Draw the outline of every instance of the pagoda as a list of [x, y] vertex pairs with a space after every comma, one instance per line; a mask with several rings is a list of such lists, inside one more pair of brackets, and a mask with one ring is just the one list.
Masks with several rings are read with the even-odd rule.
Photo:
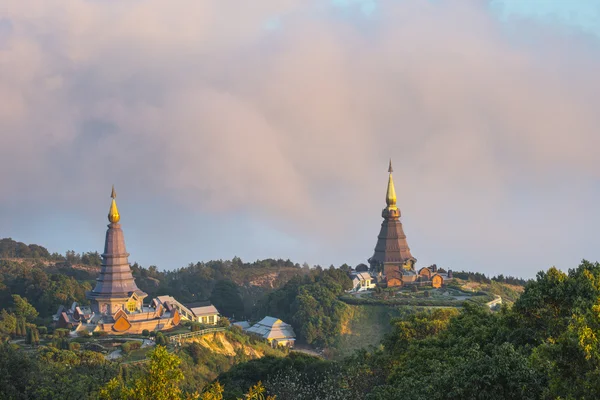
[[411, 254], [406, 238], [400, 218], [401, 214], [397, 204], [397, 200], [392, 173], [393, 171], [391, 160], [390, 161], [388, 170], [389, 175], [386, 199], [387, 206], [383, 209], [382, 214], [383, 220], [373, 256], [369, 259], [370, 269], [372, 273], [383, 274], [389, 278], [396, 277], [405, 282], [415, 281], [417, 277], [414, 267], [417, 260]]
[[69, 310], [61, 306], [56, 317], [59, 326], [65, 327], [72, 326], [76, 330], [101, 331], [112, 334], [135, 333], [140, 333], [144, 330], [163, 330], [172, 328], [179, 324], [181, 317], [177, 308], [172, 304], [164, 304], [156, 301], [152, 302], [153, 306], [144, 306], [143, 302], [148, 295], [137, 287], [129, 264], [123, 232], [120, 223], [120, 216], [116, 202], [116, 193], [113, 186], [111, 196], [112, 200], [108, 216], [109, 222], [102, 259], [101, 269], [94, 288], [85, 294], [90, 303], [89, 307], [80, 306], [75, 302]]
[[86, 297], [90, 300], [92, 311], [96, 313], [113, 313], [121, 309], [131, 312], [135, 312], [141, 309], [147, 294], [139, 289], [134, 280], [128, 260], [123, 232], [119, 223], [120, 215], [116, 203], [116, 193], [113, 186], [111, 196], [112, 200], [108, 216], [109, 222], [102, 259], [102, 264], [95, 288], [91, 291], [86, 293]]

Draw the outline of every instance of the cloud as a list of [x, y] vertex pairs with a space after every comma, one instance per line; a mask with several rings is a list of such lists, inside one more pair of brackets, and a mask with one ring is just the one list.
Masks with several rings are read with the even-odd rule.
[[[89, 215], [98, 212], [97, 192], [114, 182], [132, 192], [136, 202], [152, 196], [194, 214], [209, 215], [232, 226], [231, 238], [208, 238], [214, 241], [232, 240], [231, 253], [263, 258], [272, 254], [253, 253], [234, 226], [237, 217], [258, 221], [300, 243], [291, 256], [303, 258], [302, 248], [319, 248], [306, 257], [320, 264], [367, 260], [375, 243], [385, 191], [387, 158], [394, 158], [400, 203], [413, 253], [424, 263], [525, 275], [552, 264], [568, 267], [584, 256], [599, 257], [585, 238], [592, 233], [586, 223], [597, 218], [588, 199], [598, 195], [595, 153], [600, 141], [597, 107], [600, 82], [597, 78], [598, 43], [582, 35], [565, 36], [550, 26], [527, 27], [498, 20], [482, 2], [378, 1], [374, 14], [346, 16], [331, 1], [267, 0], [252, 3], [227, 1], [40, 1], [24, 3], [12, 0], [0, 29], [0, 89], [4, 99], [0, 108], [0, 169], [12, 172], [1, 175], [0, 202], [17, 210], [12, 218], [48, 202]], [[176, 246], [188, 239], [174, 233], [164, 240]], [[186, 249], [180, 257], [203, 258]], [[141, 248], [153, 259], [153, 248]], [[264, 29], [274, 20], [278, 29]], [[191, 222], [179, 215], [181, 226]]]

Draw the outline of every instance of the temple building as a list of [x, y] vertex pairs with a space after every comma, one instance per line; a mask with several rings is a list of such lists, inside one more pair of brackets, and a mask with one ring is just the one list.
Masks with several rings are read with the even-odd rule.
[[393, 169], [390, 159], [386, 202], [387, 206], [382, 211], [383, 220], [373, 256], [368, 260], [370, 273], [379, 286], [390, 287], [400, 287], [406, 284], [418, 284], [431, 285], [435, 288], [439, 288], [452, 279], [452, 271], [446, 271], [434, 265], [420, 269], [418, 273], [415, 269], [416, 259], [411, 254], [400, 218], [402, 214], [397, 206], [397, 198], [392, 174]]
[[56, 316], [59, 327], [73, 327], [78, 331], [86, 329], [90, 332], [101, 331], [111, 334], [137, 334], [145, 330], [154, 331], [171, 329], [179, 324], [181, 317], [177, 308], [158, 302], [152, 302], [156, 307], [144, 306], [144, 300], [148, 295], [138, 288], [132, 274], [128, 259], [123, 232], [119, 223], [120, 216], [116, 203], [116, 194], [113, 186], [111, 196], [112, 200], [108, 216], [109, 222], [102, 259], [101, 269], [93, 290], [86, 293], [86, 297], [90, 300], [90, 307], [79, 306], [75, 303], [68, 309], [61, 307]]
[[400, 218], [401, 214], [397, 204], [397, 200], [392, 173], [393, 172], [391, 160], [390, 160], [388, 172], [389, 172], [388, 184], [386, 198], [387, 207], [383, 209], [382, 214], [383, 220], [373, 256], [369, 260], [370, 268], [371, 272], [378, 273], [385, 275], [400, 274], [405, 277], [404, 281], [414, 281], [417, 277], [414, 267], [417, 260], [413, 257], [410, 251]]

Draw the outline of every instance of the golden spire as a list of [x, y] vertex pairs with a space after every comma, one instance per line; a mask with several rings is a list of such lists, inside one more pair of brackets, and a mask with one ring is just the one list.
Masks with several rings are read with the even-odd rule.
[[108, 216], [109, 221], [112, 223], [118, 223], [120, 220], [120, 216], [116, 203], [115, 198], [116, 200], [116, 193], [113, 184], [111, 195], [112, 200], [111, 205]]
[[392, 175], [393, 170], [392, 166], [391, 159], [390, 160], [388, 172], [389, 172], [389, 177], [387, 190], [386, 201], [388, 207], [386, 208], [391, 209], [397, 209], [396, 204], [397, 199]]

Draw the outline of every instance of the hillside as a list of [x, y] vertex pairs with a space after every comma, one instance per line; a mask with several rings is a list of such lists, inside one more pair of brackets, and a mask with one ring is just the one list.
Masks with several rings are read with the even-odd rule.
[[276, 358], [285, 357], [288, 353], [283, 350], [274, 349], [263, 342], [250, 337], [235, 328], [228, 331], [205, 335], [187, 340], [182, 347], [176, 354], [182, 359], [182, 368], [189, 382], [183, 385], [191, 390], [212, 381], [217, 378], [219, 374], [229, 371], [235, 365], [267, 356]]

